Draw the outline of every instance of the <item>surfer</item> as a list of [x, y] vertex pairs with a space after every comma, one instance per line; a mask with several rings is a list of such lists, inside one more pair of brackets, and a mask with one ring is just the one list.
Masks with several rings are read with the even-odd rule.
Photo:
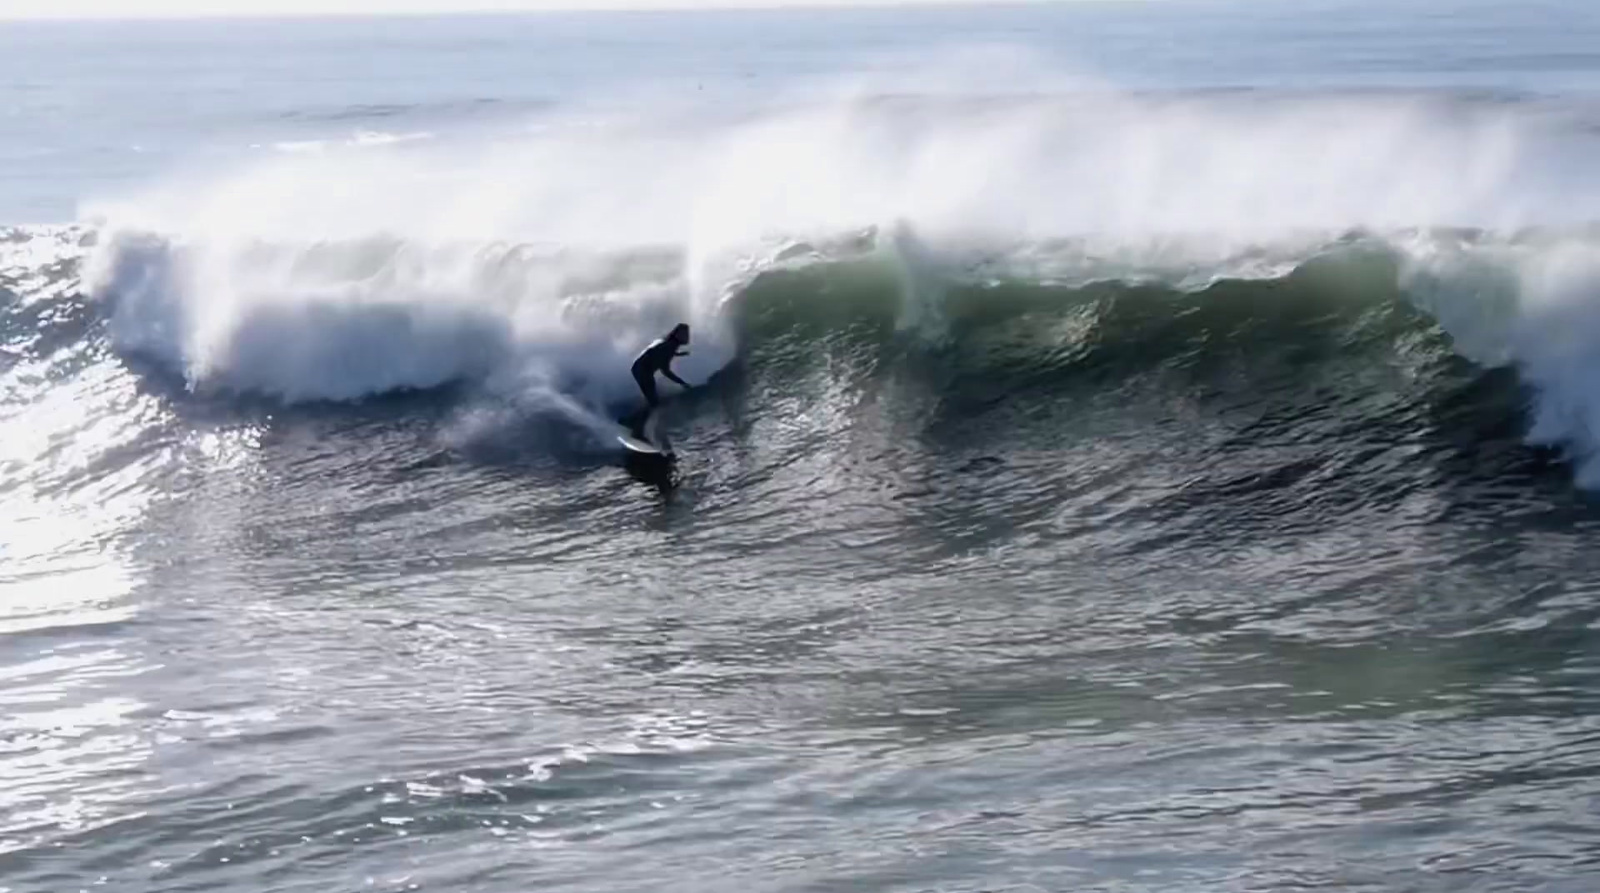
[[639, 354], [632, 364], [631, 372], [645, 398], [647, 405], [643, 412], [635, 416], [635, 423], [629, 426], [637, 437], [644, 439], [643, 432], [645, 424], [659, 404], [654, 375], [658, 372], [687, 390], [691, 386], [672, 371], [671, 364], [676, 357], [688, 355], [688, 351], [678, 349], [690, 341], [690, 329], [687, 324], [679, 323], [665, 336], [654, 341]]

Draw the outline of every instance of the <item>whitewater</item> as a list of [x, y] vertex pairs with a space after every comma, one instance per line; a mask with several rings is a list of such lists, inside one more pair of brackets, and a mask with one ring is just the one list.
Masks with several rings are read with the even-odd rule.
[[[0, 890], [1047, 889], [1584, 889], [1591, 861], [1598, 673], [1594, 491], [1600, 481], [1600, 18], [1581, 2], [1296, 3], [1172, 2], [225, 22], [1, 23], [0, 376]], [[640, 348], [682, 320], [695, 331], [662, 417], [681, 459], [669, 470], [627, 461], [613, 437], [640, 399], [627, 367]]]

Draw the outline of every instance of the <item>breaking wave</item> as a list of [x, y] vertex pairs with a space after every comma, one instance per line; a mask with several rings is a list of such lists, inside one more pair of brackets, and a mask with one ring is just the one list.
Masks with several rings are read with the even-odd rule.
[[553, 119], [516, 141], [362, 146], [355, 151], [277, 157], [220, 174], [196, 175], [85, 208], [99, 239], [85, 266], [85, 289], [101, 303], [114, 349], [156, 361], [198, 392], [253, 393], [289, 402], [339, 401], [461, 383], [555, 408], [590, 425], [633, 394], [627, 362], [643, 342], [683, 319], [697, 330], [685, 374], [703, 381], [771, 339], [865, 327], [915, 351], [942, 351], [1006, 324], [1016, 329], [1001, 353], [1054, 367], [1172, 361], [1228, 346], [1293, 344], [1325, 318], [1346, 319], [1357, 342], [1367, 313], [1417, 315], [1390, 340], [1436, 326], [1454, 352], [1485, 368], [1512, 367], [1533, 390], [1528, 439], [1568, 451], [1584, 484], [1600, 482], [1599, 334], [1597, 192], [1591, 131], [1550, 110], [1454, 96], [1137, 97], [1084, 90], [1075, 94], [938, 97], [862, 96], [757, 115]]

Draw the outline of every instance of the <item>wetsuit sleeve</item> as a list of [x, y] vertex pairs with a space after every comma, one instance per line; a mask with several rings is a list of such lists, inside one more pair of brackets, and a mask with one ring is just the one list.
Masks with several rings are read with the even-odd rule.
[[664, 376], [683, 387], [687, 388], [691, 386], [672, 371], [671, 366], [672, 357], [668, 357], [666, 361], [661, 367], [661, 371]]

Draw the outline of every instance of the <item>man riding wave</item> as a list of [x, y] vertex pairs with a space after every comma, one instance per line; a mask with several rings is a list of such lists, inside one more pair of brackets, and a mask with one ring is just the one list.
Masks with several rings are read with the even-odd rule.
[[671, 370], [671, 363], [676, 357], [688, 355], [688, 351], [678, 349], [690, 341], [690, 327], [684, 323], [679, 323], [666, 335], [653, 341], [636, 358], [631, 367], [631, 372], [647, 403], [645, 410], [636, 416], [636, 423], [628, 425], [635, 436], [644, 439], [644, 427], [659, 404], [659, 400], [654, 376], [657, 372], [686, 389], [691, 386]]

